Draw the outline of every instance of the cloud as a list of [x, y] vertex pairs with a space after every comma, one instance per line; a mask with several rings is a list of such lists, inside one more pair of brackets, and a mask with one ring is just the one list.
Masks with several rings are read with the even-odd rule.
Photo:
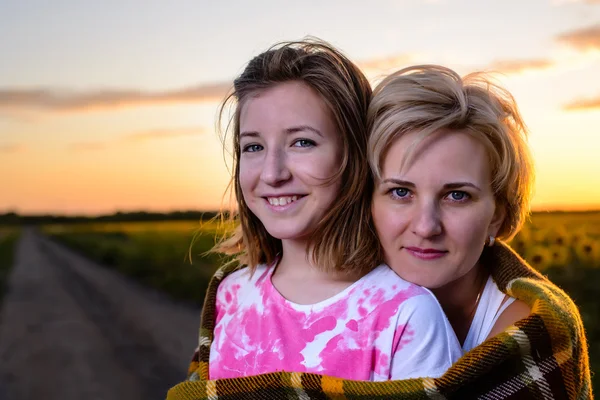
[[546, 59], [507, 59], [505, 60], [497, 60], [493, 62], [486, 67], [486, 70], [492, 70], [506, 74], [519, 74], [528, 71], [549, 69], [555, 65], [554, 61]]
[[381, 58], [368, 59], [370, 60], [357, 61], [357, 64], [361, 69], [366, 70], [378, 70], [397, 69], [411, 65], [414, 61], [414, 56], [410, 54], [399, 54]]
[[600, 50], [600, 24], [599, 24], [571, 31], [561, 34], [556, 37], [557, 41], [583, 51], [592, 50]]
[[0, 121], [4, 120], [4, 121], [20, 123], [30, 123], [37, 122], [39, 118], [30, 112], [22, 112], [18, 112], [4, 113], [0, 112]]
[[121, 135], [116, 139], [111, 141], [76, 142], [69, 145], [68, 148], [73, 151], [82, 152], [103, 150], [121, 143], [127, 143], [131, 144], [140, 143], [153, 140], [166, 139], [185, 136], [195, 136], [203, 134], [207, 132], [207, 129], [202, 127], [182, 127], [178, 128], [157, 129], [132, 132]]
[[363, 60], [357, 62], [358, 67], [368, 76], [378, 75], [391, 73], [402, 68], [415, 64], [416, 56], [411, 54], [397, 54], [390, 56]]
[[555, 0], [552, 2], [556, 5], [557, 5], [565, 3], [578, 3], [582, 2], [588, 4], [600, 4], [600, 0]]
[[206, 132], [206, 129], [201, 127], [195, 128], [185, 128], [163, 129], [159, 129], [136, 132], [125, 135], [123, 139], [130, 141], [143, 141], [157, 139], [161, 139], [185, 136], [194, 136], [202, 134]]
[[12, 153], [16, 153], [21, 152], [25, 150], [25, 146], [19, 144], [11, 143], [8, 143], [4, 144], [0, 144], [0, 153], [5, 153], [3, 154]]
[[109, 143], [105, 142], [77, 142], [69, 145], [69, 149], [73, 151], [81, 152], [94, 151], [102, 150], [106, 148], [107, 148]]
[[169, 91], [148, 92], [150, 91], [116, 89], [112, 90], [95, 90], [84, 92], [39, 88], [35, 89], [14, 89], [0, 88], [0, 110], [32, 110], [52, 112], [78, 112], [127, 108], [144, 106], [183, 103], [193, 103], [219, 101], [224, 97], [230, 87], [230, 83], [215, 83], [188, 87]]
[[567, 111], [595, 110], [600, 110], [600, 97], [581, 99], [577, 99], [563, 106], [563, 109]]
[[[455, 68], [469, 72], [483, 70], [490, 70], [506, 74], [517, 74], [529, 71], [533, 71], [550, 69], [556, 65], [555, 61], [548, 59], [540, 58], [538, 59], [510, 59], [496, 60], [485, 66], [464, 66]], [[424, 57], [413, 54], [405, 53], [387, 57], [361, 61], [356, 64], [367, 73], [371, 72], [390, 72], [416, 64], [429, 63], [421, 61]]]

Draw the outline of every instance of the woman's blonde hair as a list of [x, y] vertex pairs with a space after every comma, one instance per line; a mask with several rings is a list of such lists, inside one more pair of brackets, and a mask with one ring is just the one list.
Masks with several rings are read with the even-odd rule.
[[229, 189], [233, 186], [238, 208], [228, 216], [238, 224], [232, 235], [224, 237], [211, 251], [234, 256], [232, 260], [252, 268], [261, 263], [271, 263], [282, 250], [281, 240], [275, 238], [268, 233], [259, 219], [250, 211], [243, 197], [239, 179], [240, 172], [239, 161], [240, 153], [239, 134], [240, 112], [246, 101], [257, 92], [284, 82], [296, 81], [301, 82], [312, 88], [324, 101], [341, 137], [342, 149], [342, 160], [340, 168], [332, 179], [341, 179], [342, 184], [339, 195], [311, 235], [309, 246], [312, 250], [312, 262], [323, 270], [365, 272], [373, 268], [381, 258], [378, 244], [371, 220], [369, 203], [373, 185], [366, 154], [367, 142], [367, 110], [372, 92], [369, 82], [357, 66], [332, 46], [318, 39], [279, 43], [252, 59], [234, 83], [233, 91], [226, 97], [219, 114], [219, 121], [223, 120], [226, 106], [233, 106], [234, 113], [221, 137], [224, 144], [229, 130], [233, 137], [233, 174]]
[[460, 130], [470, 134], [484, 145], [488, 154], [492, 171], [491, 184], [497, 205], [504, 208], [506, 215], [498, 234], [499, 238], [507, 240], [513, 237], [522, 226], [529, 212], [534, 177], [533, 164], [527, 141], [527, 129], [512, 95], [482, 72], [469, 74], [462, 78], [452, 70], [438, 65], [419, 65], [400, 70], [385, 78], [373, 91], [373, 98], [369, 108], [368, 119], [370, 135], [368, 149], [369, 163], [376, 179], [381, 179], [382, 163], [392, 143], [406, 133], [418, 131], [419, 135], [404, 157], [403, 166], [411, 162], [416, 146], [428, 136], [445, 131]]

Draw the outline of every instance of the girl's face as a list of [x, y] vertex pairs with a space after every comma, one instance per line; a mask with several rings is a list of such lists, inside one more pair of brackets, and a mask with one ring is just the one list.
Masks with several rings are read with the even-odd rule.
[[340, 188], [340, 181], [326, 182], [339, 170], [341, 159], [341, 138], [325, 104], [316, 92], [304, 83], [295, 81], [282, 83], [259, 92], [247, 100], [242, 107], [240, 115], [240, 138], [239, 181], [244, 199], [252, 213], [258, 218], [273, 237], [284, 240], [306, 239], [313, 231], [335, 200]]
[[491, 187], [491, 171], [485, 147], [471, 136], [460, 131], [443, 131], [430, 136], [418, 146], [412, 163], [400, 171], [400, 166], [407, 148], [414, 140], [416, 133], [412, 132], [404, 135], [389, 148], [382, 166], [382, 179], [376, 183], [376, 188], [373, 196], [372, 211], [376, 228], [388, 265], [404, 279], [431, 289], [439, 288], [463, 276], [475, 266], [482, 252], [486, 238], [490, 235], [495, 236], [502, 223], [503, 211], [495, 207], [495, 199]]

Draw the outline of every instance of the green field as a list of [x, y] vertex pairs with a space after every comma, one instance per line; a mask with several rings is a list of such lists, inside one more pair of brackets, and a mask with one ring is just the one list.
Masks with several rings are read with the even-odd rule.
[[163, 222], [111, 222], [44, 225], [42, 230], [62, 243], [91, 258], [147, 285], [168, 293], [174, 298], [199, 304], [203, 301], [206, 288], [211, 276], [222, 262], [222, 258], [213, 254], [209, 255], [205, 254], [214, 244], [221, 230], [216, 222], [180, 221], [167, 221]]
[[[206, 286], [211, 275], [222, 261], [216, 255], [202, 256], [213, 244], [219, 229], [215, 223], [200, 223], [196, 221], [180, 221], [176, 222], [135, 222], [121, 223], [113, 222], [49, 225], [43, 227], [44, 231], [82, 253], [179, 299], [200, 303], [203, 299]], [[600, 370], [600, 324], [596, 321], [600, 311], [600, 304], [597, 300], [597, 287], [600, 282], [600, 212], [581, 213], [534, 213], [526, 225], [510, 244], [517, 251], [530, 263], [566, 291], [580, 308], [589, 341], [592, 370]], [[595, 378], [594, 387], [598, 387], [599, 379]]]

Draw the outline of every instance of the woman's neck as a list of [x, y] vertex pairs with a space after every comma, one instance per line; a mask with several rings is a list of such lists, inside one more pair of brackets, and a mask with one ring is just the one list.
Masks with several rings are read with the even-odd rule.
[[469, 330], [482, 292], [488, 277], [487, 271], [478, 264], [467, 273], [467, 274], [441, 287], [432, 290], [440, 303], [462, 346]]

